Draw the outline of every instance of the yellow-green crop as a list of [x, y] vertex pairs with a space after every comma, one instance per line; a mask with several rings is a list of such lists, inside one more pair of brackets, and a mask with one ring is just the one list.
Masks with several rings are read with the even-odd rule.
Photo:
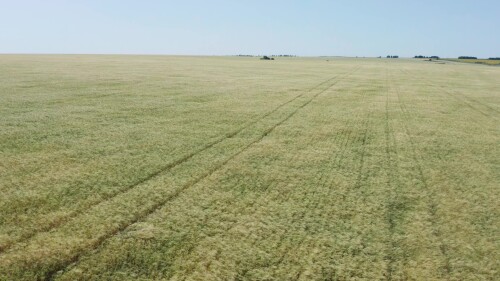
[[435, 64], [416, 60], [291, 58], [262, 61], [255, 58], [223, 57], [1, 55], [0, 68], [0, 280], [498, 280], [500, 276], [499, 215], [500, 151], [500, 68], [453, 63]]

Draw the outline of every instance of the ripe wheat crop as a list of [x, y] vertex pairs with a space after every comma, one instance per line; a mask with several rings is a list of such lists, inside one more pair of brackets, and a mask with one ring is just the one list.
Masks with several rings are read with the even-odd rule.
[[496, 280], [500, 279], [499, 212], [500, 154], [500, 68], [465, 64], [432, 64], [416, 60], [288, 58], [264, 61], [253, 58], [225, 57], [1, 55], [0, 68], [0, 280]]

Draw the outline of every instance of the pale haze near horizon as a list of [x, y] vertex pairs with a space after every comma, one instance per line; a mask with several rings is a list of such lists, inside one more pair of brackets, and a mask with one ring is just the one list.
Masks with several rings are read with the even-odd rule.
[[186, 55], [289, 54], [303, 56], [376, 56], [397, 55], [410, 58], [415, 55], [454, 57], [463, 55], [487, 58], [500, 56], [500, 38], [498, 30], [500, 26], [500, 1], [340, 1], [107, 1], [40, 1], [30, 0], [6, 1], [0, 0], [0, 53], [53, 53], [76, 54], [159, 54]]

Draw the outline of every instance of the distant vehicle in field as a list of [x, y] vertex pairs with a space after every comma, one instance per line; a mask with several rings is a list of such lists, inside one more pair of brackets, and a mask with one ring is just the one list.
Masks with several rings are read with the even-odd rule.
[[264, 57], [260, 58], [260, 60], [274, 60], [274, 58], [271, 58], [267, 56], [262, 56]]

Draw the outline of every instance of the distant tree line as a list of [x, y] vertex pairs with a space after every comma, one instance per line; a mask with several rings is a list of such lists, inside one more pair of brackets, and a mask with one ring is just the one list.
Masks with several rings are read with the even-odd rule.
[[423, 59], [439, 59], [439, 56], [428, 56], [416, 55], [418, 56], [414, 56], [414, 58]]
[[[298, 57], [295, 55], [290, 55], [284, 54], [286, 55], [272, 55], [269, 57]], [[239, 54], [235, 56], [242, 57], [257, 57], [254, 55]], [[260, 55], [256, 55], [259, 56], [260, 58]]]
[[271, 55], [271, 57], [296, 57], [296, 55]]
[[399, 58], [399, 56], [395, 55], [388, 55], [387, 58]]
[[[461, 56], [457, 58], [460, 59], [474, 59], [474, 60], [478, 59], [477, 57], [469, 56]], [[489, 60], [500, 60], [500, 57], [491, 57], [489, 58], [487, 59]]]

